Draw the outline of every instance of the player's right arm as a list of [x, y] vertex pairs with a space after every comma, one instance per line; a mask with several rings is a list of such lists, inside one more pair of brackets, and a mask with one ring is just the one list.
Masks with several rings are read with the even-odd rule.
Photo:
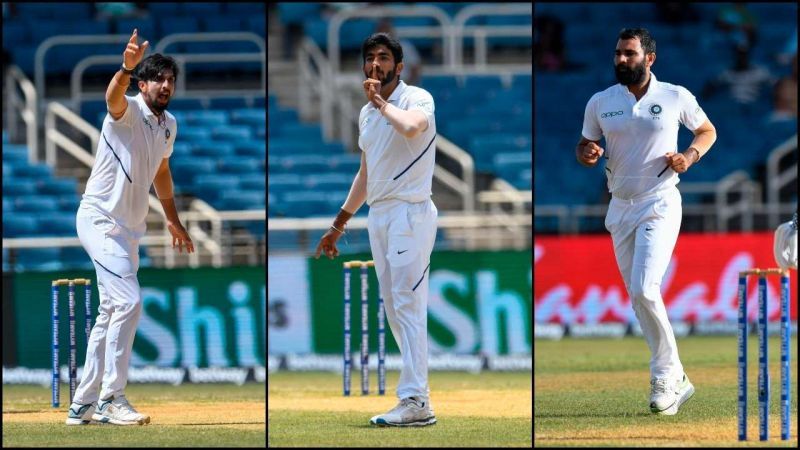
[[587, 167], [591, 167], [595, 166], [604, 152], [603, 148], [599, 146], [599, 141], [591, 141], [582, 136], [580, 141], [576, 147], [576, 157], [579, 163]]
[[347, 222], [363, 204], [366, 200], [367, 172], [365, 153], [362, 152], [361, 157], [360, 167], [351, 186], [351, 189], [345, 202], [334, 221], [333, 224], [321, 238], [316, 249], [315, 259], [319, 257], [322, 252], [331, 259], [338, 255], [339, 253], [336, 243], [343, 233]]
[[361, 156], [360, 167], [354, 179], [348, 196], [342, 208], [344, 210], [353, 214], [361, 207], [366, 200], [367, 172], [365, 153], [362, 151]]
[[[108, 112], [114, 120], [119, 120], [124, 114], [127, 108], [128, 104], [124, 94], [130, 84], [130, 80], [131, 76], [120, 69], [114, 76], [107, 89], [105, 98], [106, 100]], [[135, 29], [126, 47], [123, 57], [123, 63], [126, 68], [131, 69], [135, 68], [141, 60], [145, 51], [149, 45], [149, 41], [145, 41], [142, 45], [138, 45], [138, 30]]]

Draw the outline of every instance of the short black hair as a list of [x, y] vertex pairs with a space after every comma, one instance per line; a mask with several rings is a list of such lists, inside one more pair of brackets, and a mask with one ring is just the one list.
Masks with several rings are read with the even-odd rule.
[[136, 69], [135, 78], [140, 81], [159, 81], [159, 74], [165, 69], [171, 69], [176, 79], [177, 79], [179, 72], [178, 66], [175, 60], [171, 57], [162, 55], [159, 53], [155, 53], [142, 60]]
[[368, 37], [362, 44], [362, 61], [366, 63], [366, 56], [368, 51], [379, 45], [384, 45], [390, 50], [394, 58], [395, 65], [403, 62], [403, 53], [402, 48], [399, 42], [386, 33], [375, 33]]
[[643, 28], [623, 28], [619, 34], [618, 39], [623, 40], [638, 38], [645, 55], [656, 52], [656, 42], [652, 37], [647, 29]]

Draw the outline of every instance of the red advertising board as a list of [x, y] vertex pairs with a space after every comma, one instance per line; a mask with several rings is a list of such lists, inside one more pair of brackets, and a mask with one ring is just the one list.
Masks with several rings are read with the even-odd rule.
[[[574, 323], [589, 324], [612, 322], [632, 323], [636, 321], [625, 286], [616, 263], [610, 235], [562, 237], [534, 237], [534, 319], [540, 323], [570, 324]], [[662, 297], [671, 319], [689, 322], [726, 321], [735, 322], [736, 316], [738, 271], [754, 268], [776, 268], [773, 253], [773, 232], [733, 234], [681, 234], [661, 286]], [[779, 320], [780, 276], [768, 276], [768, 312], [770, 320]], [[748, 314], [752, 321], [757, 315], [757, 278], [752, 276], [748, 280]], [[792, 320], [796, 320], [796, 270], [790, 270], [790, 313]]]

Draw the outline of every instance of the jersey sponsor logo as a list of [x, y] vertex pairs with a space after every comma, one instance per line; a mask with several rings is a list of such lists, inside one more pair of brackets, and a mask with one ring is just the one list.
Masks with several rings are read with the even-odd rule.
[[419, 108], [419, 109], [428, 114], [432, 114], [433, 112], [433, 105], [429, 102], [419, 102], [415, 104], [415, 107]]
[[616, 116], [620, 116], [624, 114], [623, 111], [615, 111], [613, 112], [609, 112], [601, 114], [600, 118], [607, 118]]

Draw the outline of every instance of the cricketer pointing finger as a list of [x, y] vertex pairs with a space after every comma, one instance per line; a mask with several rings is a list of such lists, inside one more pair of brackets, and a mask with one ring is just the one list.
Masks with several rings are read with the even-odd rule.
[[[645, 28], [625, 29], [619, 34], [614, 59], [615, 74], [619, 83], [592, 96], [586, 106], [581, 140], [576, 149], [576, 157], [583, 166], [594, 167], [602, 156], [607, 162], [605, 169], [611, 199], [605, 222], [606, 229], [611, 233], [616, 260], [637, 318], [650, 351], [650, 411], [655, 414], [674, 415], [694, 393], [694, 388], [685, 373], [660, 290], [679, 233], [682, 216], [681, 196], [676, 186], [679, 181], [678, 175], [693, 167], [716, 141], [716, 131], [693, 95], [683, 87], [657, 80], [651, 69], [656, 59], [655, 41]], [[689, 128], [696, 135], [689, 148], [681, 153], [676, 151], [679, 125]], [[604, 136], [606, 140], [606, 149], [600, 148], [599, 141]]]
[[[100, 302], [99, 313], [88, 342], [83, 375], [68, 413], [67, 425], [83, 425], [95, 422], [119, 425], [140, 425], [150, 422], [150, 417], [137, 411], [128, 401], [125, 395], [133, 342], [142, 310], [141, 290], [137, 276], [139, 265], [139, 241], [145, 233], [150, 186], [154, 186], [167, 218], [167, 227], [173, 238], [173, 247], [194, 252], [193, 242], [179, 220], [173, 197], [173, 186], [169, 164], [177, 131], [176, 118], [166, 110], [174, 91], [179, 68], [172, 58], [156, 54], [143, 58], [149, 42], [139, 43], [138, 31], [134, 30], [125, 48], [121, 66], [112, 79], [106, 92], [107, 114], [103, 123], [95, 160], [76, 218], [78, 238], [95, 266]], [[134, 97], [124, 96], [135, 70], [139, 94]]]

